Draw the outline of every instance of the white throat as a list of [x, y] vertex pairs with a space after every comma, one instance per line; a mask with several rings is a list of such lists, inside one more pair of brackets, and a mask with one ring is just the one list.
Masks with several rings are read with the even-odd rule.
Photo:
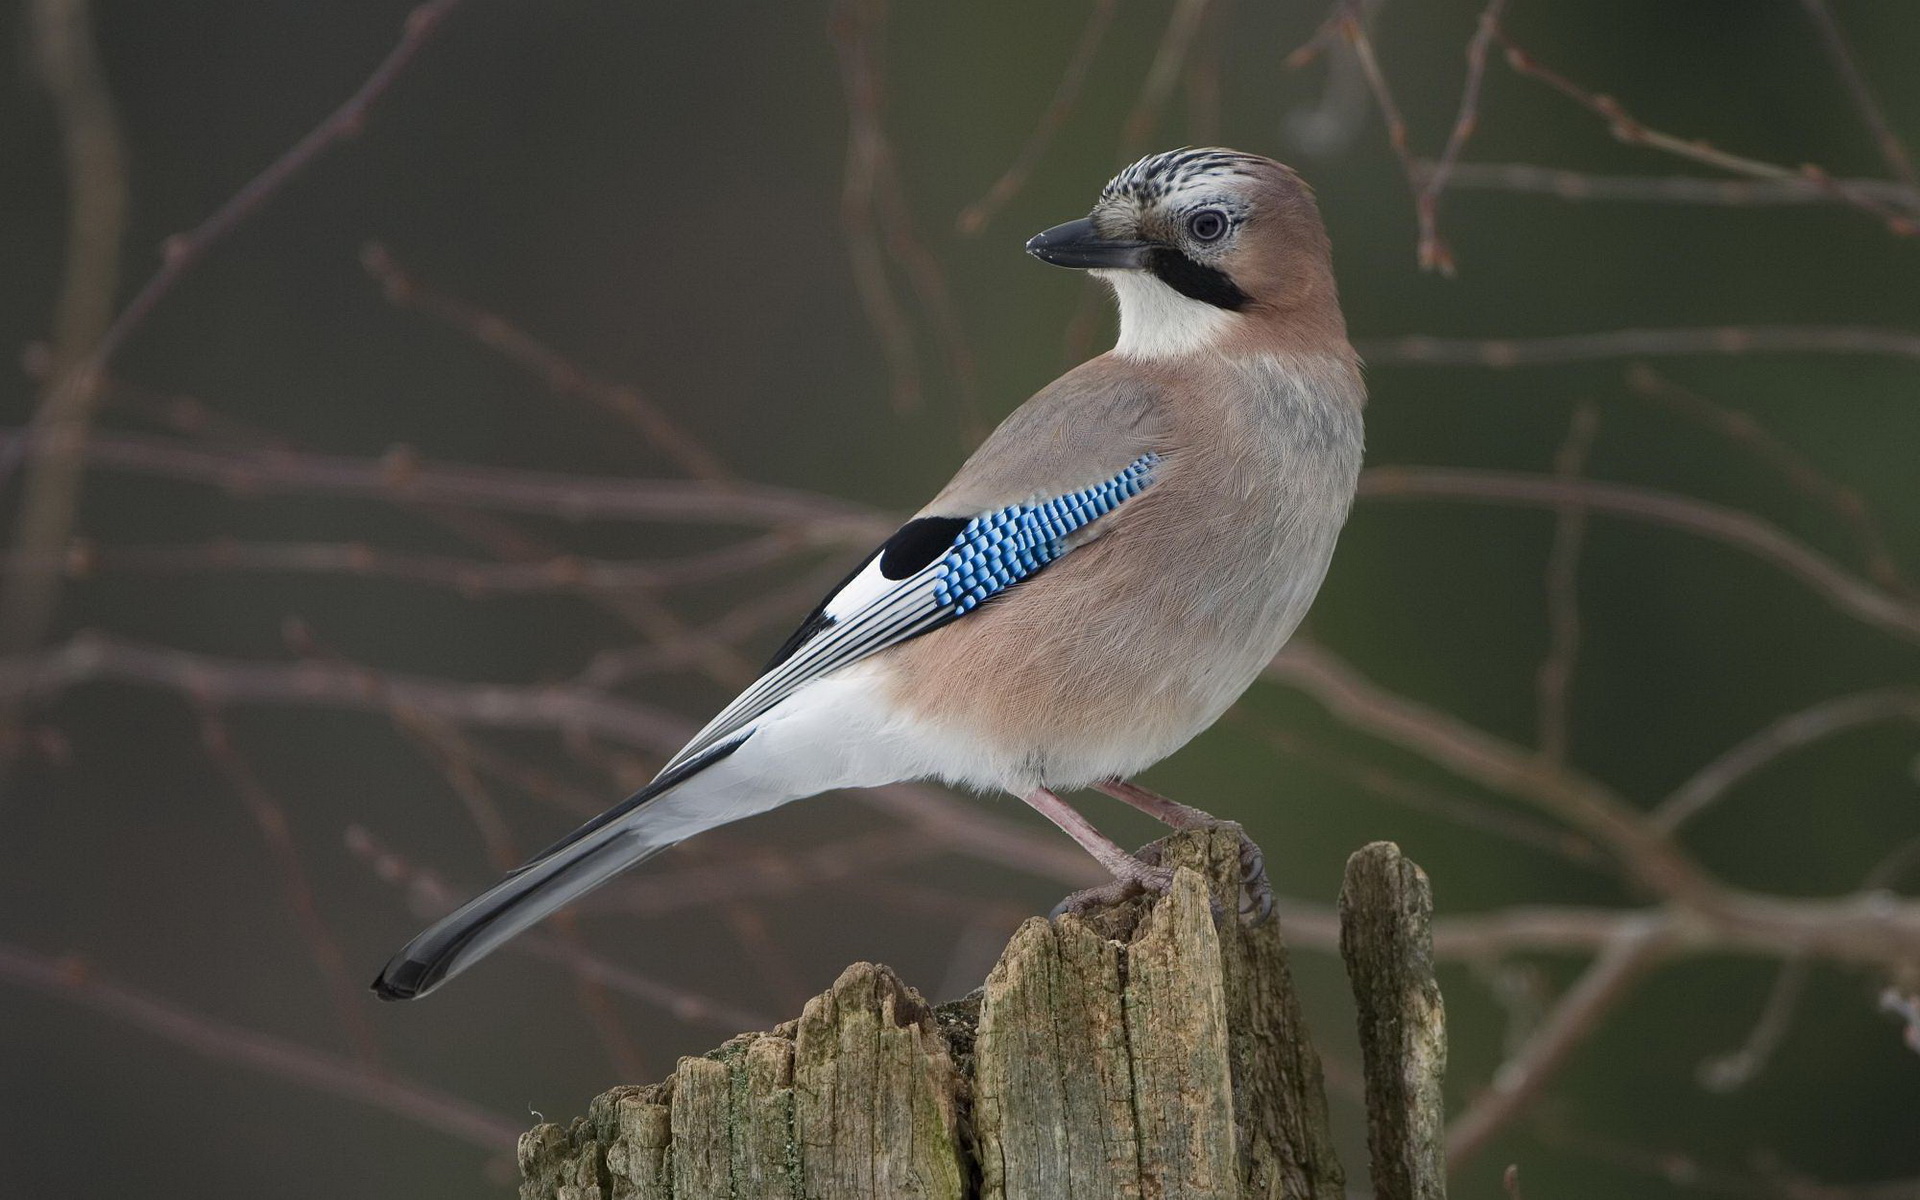
[[1113, 286], [1118, 301], [1120, 330], [1115, 352], [1124, 357], [1147, 359], [1176, 357], [1196, 353], [1211, 348], [1227, 333], [1236, 314], [1179, 293], [1146, 270], [1099, 270], [1091, 272]]

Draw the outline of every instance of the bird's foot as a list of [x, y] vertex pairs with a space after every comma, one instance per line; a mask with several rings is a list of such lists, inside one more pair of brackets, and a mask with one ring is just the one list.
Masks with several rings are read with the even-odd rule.
[[1266, 871], [1263, 852], [1242, 830], [1239, 834], [1239, 852], [1241, 871], [1241, 890], [1240, 917], [1245, 924], [1257, 926], [1272, 918], [1274, 907], [1274, 897], [1270, 881]]
[[[1115, 871], [1113, 882], [1073, 893], [1056, 905], [1049, 915], [1052, 920], [1069, 913], [1082, 916], [1092, 911], [1112, 907], [1141, 894], [1164, 895], [1172, 884], [1173, 869], [1157, 865], [1157, 852], [1150, 857], [1144, 852], [1138, 856], [1129, 856]], [[1148, 847], [1146, 851], [1157, 851], [1157, 847]]]
[[1176, 830], [1233, 828], [1238, 837], [1242, 880], [1240, 914], [1246, 924], [1257, 925], [1271, 918], [1274, 906], [1274, 898], [1262, 851], [1235, 823], [1216, 818], [1203, 810], [1176, 802], [1149, 789], [1123, 779], [1114, 779], [1095, 785], [1102, 791], [1125, 802]]

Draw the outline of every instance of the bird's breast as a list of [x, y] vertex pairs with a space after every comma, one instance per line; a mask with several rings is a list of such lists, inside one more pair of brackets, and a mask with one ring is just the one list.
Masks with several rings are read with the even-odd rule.
[[1131, 775], [1170, 753], [1212, 723], [1245, 690], [1299, 624], [1321, 583], [1352, 497], [1360, 456], [1359, 410], [1346, 396], [1306, 386], [1295, 376], [1220, 387], [1178, 422], [1151, 487], [1117, 511], [1091, 540], [971, 615], [886, 653], [890, 696], [904, 718], [928, 732], [934, 774], [982, 788], [1078, 787], [1104, 777]]

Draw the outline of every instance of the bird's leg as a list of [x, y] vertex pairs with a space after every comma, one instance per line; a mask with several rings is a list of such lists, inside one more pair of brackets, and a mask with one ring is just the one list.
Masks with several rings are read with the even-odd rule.
[[1164, 893], [1171, 882], [1172, 870], [1144, 862], [1104, 836], [1079, 813], [1052, 791], [1042, 788], [1022, 797], [1024, 801], [1066, 833], [1115, 877], [1113, 883], [1075, 893], [1057, 905], [1052, 915], [1068, 912], [1078, 913], [1116, 903], [1144, 891]]
[[[1176, 830], [1216, 828], [1226, 823], [1201, 810], [1179, 803], [1130, 781], [1114, 779], [1095, 783], [1097, 790], [1122, 801]], [[1257, 925], [1271, 916], [1274, 900], [1262, 853], [1257, 845], [1241, 831], [1240, 848], [1243, 897], [1241, 915]]]

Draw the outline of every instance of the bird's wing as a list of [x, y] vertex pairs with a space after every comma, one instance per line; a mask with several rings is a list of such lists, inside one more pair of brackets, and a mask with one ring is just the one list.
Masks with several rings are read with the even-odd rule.
[[1151, 485], [1160, 456], [1148, 450], [1098, 482], [1070, 491], [1042, 494], [966, 516], [922, 515], [902, 526], [823, 601], [774, 656], [764, 672], [665, 766], [669, 774], [729, 741], [801, 686], [830, 672], [963, 617], [1032, 576], [1088, 538], [1094, 523]]

